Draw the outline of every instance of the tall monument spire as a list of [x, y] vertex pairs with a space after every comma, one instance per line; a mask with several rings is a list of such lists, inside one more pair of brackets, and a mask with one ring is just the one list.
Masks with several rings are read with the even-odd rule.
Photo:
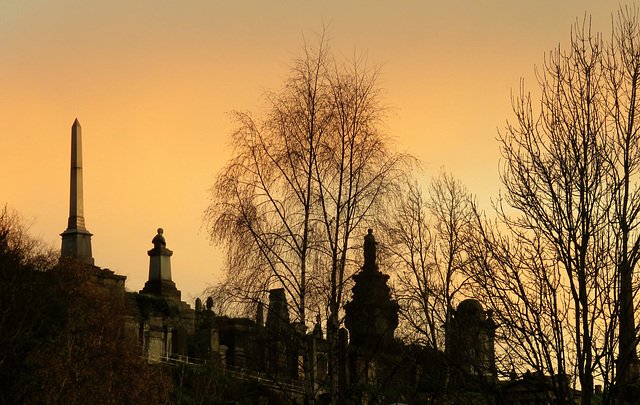
[[82, 163], [82, 130], [77, 118], [72, 125], [71, 150], [70, 203], [68, 225], [67, 229], [61, 234], [62, 238], [62, 243], [61, 256], [73, 256], [78, 258], [88, 264], [93, 265], [94, 261], [92, 256], [91, 241], [92, 234], [85, 228], [85, 224], [83, 206], [83, 186]]

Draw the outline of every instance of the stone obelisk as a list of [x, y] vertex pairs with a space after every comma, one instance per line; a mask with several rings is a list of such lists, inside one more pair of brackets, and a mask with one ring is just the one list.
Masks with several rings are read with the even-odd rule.
[[83, 207], [83, 185], [82, 162], [82, 130], [77, 118], [72, 126], [71, 155], [70, 200], [68, 226], [66, 230], [61, 234], [62, 238], [62, 244], [61, 255], [64, 257], [75, 257], [90, 265], [94, 265], [94, 260], [92, 256], [91, 239], [92, 235], [85, 227], [85, 223]]

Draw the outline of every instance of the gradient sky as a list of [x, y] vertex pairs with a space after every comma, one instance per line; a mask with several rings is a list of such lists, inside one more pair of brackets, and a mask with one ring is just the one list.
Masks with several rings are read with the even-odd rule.
[[461, 180], [485, 208], [499, 191], [497, 131], [511, 118], [510, 91], [518, 89], [520, 77], [533, 86], [535, 68], [552, 48], [568, 42], [571, 24], [591, 14], [594, 29], [609, 32], [612, 13], [618, 12], [618, 1], [516, 0], [420, 1], [116, 0], [104, 1], [84, 0], [4, 0], [0, 6], [0, 202], [23, 213], [33, 234], [58, 248], [68, 218], [70, 135], [71, 125], [77, 117], [83, 128], [85, 217], [87, 229], [93, 233], [93, 252], [96, 264], [127, 276], [127, 289], [139, 291], [148, 277], [148, 251], [157, 228], [163, 226], [168, 248], [173, 250], [173, 279], [188, 302], [220, 277], [222, 253], [209, 244], [200, 219], [208, 203], [208, 189], [230, 153], [226, 141], [233, 127], [228, 112], [247, 109], [259, 114], [264, 89], [278, 89], [304, 37], [311, 39], [325, 25], [330, 26], [330, 44], [335, 53], [348, 56], [367, 51], [369, 61], [382, 67], [380, 84], [386, 91], [385, 103], [395, 110], [388, 120], [388, 132], [398, 140], [398, 148], [414, 153], [424, 164], [426, 177], [435, 174], [441, 166]]

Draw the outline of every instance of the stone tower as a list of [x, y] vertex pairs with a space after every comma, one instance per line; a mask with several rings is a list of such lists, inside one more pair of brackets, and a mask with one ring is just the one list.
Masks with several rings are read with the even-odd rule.
[[72, 126], [71, 149], [70, 199], [68, 225], [67, 229], [61, 234], [62, 240], [61, 256], [66, 257], [75, 257], [87, 264], [94, 265], [94, 260], [92, 256], [91, 240], [92, 234], [86, 229], [85, 224], [83, 205], [83, 187], [82, 154], [82, 130], [77, 118]]
[[485, 311], [481, 303], [473, 299], [466, 299], [458, 305], [457, 310], [453, 311], [450, 323], [446, 325], [445, 348], [445, 353], [448, 358], [458, 369], [471, 376], [478, 376], [496, 381], [497, 375], [495, 364], [495, 356], [494, 341], [496, 325], [492, 318], [492, 311]]
[[368, 234], [364, 238], [364, 264], [361, 271], [354, 276], [355, 284], [352, 290], [352, 300], [345, 305], [345, 323], [350, 335], [350, 341], [352, 345], [373, 350], [381, 350], [392, 344], [394, 332], [398, 324], [398, 303], [391, 299], [390, 290], [387, 284], [389, 276], [380, 272], [376, 263], [376, 243], [372, 229], [368, 229]]
[[293, 376], [297, 366], [297, 358], [293, 354], [294, 335], [292, 325], [290, 321], [288, 305], [284, 288], [277, 288], [269, 291], [269, 303], [265, 325], [266, 333], [266, 355], [267, 369], [270, 374], [291, 377]]
[[166, 241], [163, 235], [163, 229], [158, 227], [157, 234], [152, 240], [153, 248], [147, 252], [150, 258], [149, 271], [149, 278], [144, 287], [140, 292], [144, 294], [162, 296], [180, 301], [181, 297], [181, 292], [176, 288], [175, 284], [172, 280], [171, 271], [171, 257], [173, 252], [166, 248]]
[[271, 330], [277, 330], [288, 329], [290, 325], [289, 311], [284, 288], [277, 288], [269, 291], [269, 305], [267, 314], [266, 327]]

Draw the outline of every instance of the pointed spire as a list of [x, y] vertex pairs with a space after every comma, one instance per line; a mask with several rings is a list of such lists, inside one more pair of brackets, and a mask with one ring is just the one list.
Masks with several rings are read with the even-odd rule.
[[69, 229], [85, 229], [83, 206], [83, 184], [82, 161], [82, 129], [77, 118], [72, 127], [71, 158], [71, 173], [70, 196], [70, 206], [68, 226]]
[[77, 118], [72, 125], [71, 154], [70, 199], [68, 225], [67, 230], [61, 234], [62, 238], [62, 256], [74, 256], [79, 258], [88, 264], [93, 265], [94, 261], [92, 257], [91, 240], [92, 234], [86, 229], [85, 224], [83, 204], [82, 144], [82, 129]]

